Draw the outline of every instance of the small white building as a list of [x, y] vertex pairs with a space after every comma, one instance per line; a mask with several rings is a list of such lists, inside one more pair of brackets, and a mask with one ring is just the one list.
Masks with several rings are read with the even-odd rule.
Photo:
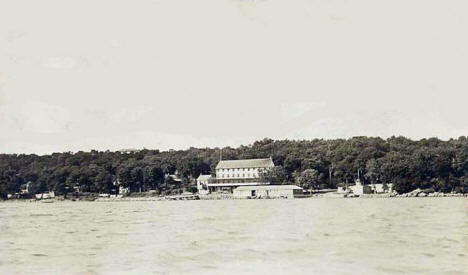
[[345, 186], [339, 186], [337, 190], [337, 193], [342, 194], [346, 194], [353, 193], [354, 195], [371, 194], [376, 194], [389, 193], [393, 190], [393, 186], [391, 183], [383, 184], [375, 184], [363, 185], [358, 179], [354, 185], [350, 185], [346, 188]]
[[356, 179], [355, 185], [348, 186], [348, 187], [353, 194], [356, 195], [369, 194], [373, 193], [371, 186], [362, 184], [359, 179], [357, 181]]
[[211, 175], [199, 175], [199, 176], [197, 179], [197, 189], [199, 194], [201, 195], [205, 195], [209, 193], [208, 185], [209, 181], [212, 177]]
[[55, 192], [53, 191], [49, 191], [51, 192], [40, 193], [42, 194], [37, 194], [35, 195], [36, 199], [51, 199], [55, 198]]
[[350, 189], [343, 186], [338, 186], [337, 189], [337, 193], [342, 194], [347, 194], [351, 192]]
[[393, 189], [393, 184], [389, 183], [385, 184], [372, 184], [373, 191], [376, 193], [390, 193]]
[[173, 174], [167, 174], [165, 175], [165, 179], [167, 180], [169, 179], [177, 184], [181, 184], [182, 183], [182, 179], [179, 176], [178, 171], [177, 171]]
[[236, 198], [280, 198], [287, 198], [289, 199], [294, 198], [295, 195], [303, 195], [303, 189], [295, 185], [264, 185], [262, 186], [240, 186], [233, 190], [233, 197]]
[[127, 187], [119, 186], [119, 195], [125, 195], [129, 193], [130, 193], [130, 189]]

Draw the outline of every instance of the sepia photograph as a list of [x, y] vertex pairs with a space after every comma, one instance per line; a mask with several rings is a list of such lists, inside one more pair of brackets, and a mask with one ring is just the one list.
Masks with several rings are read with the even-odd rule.
[[0, 0], [0, 274], [88, 275], [113, 274], [251, 274], [384, 275], [388, 274], [467, 275], [468, 267], [468, 1], [416, 0], [111, 0]]

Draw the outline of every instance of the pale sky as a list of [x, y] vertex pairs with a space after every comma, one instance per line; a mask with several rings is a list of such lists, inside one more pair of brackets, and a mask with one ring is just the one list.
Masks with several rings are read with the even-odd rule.
[[95, 149], [102, 150], [116, 150], [125, 148], [178, 149], [197, 147], [237, 146], [267, 137], [277, 139], [345, 138], [360, 135], [388, 137], [396, 134], [416, 139], [425, 137], [454, 138], [468, 134], [468, 1], [392, 0], [349, 1], [345, 0], [97, 0], [44, 0], [38, 1], [0, 0], [0, 153], [46, 153]]

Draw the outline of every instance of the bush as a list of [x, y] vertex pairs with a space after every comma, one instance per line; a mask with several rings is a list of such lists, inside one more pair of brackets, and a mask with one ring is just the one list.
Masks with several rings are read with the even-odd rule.
[[197, 193], [198, 191], [197, 187], [193, 186], [189, 186], [187, 189], [187, 191], [193, 193]]

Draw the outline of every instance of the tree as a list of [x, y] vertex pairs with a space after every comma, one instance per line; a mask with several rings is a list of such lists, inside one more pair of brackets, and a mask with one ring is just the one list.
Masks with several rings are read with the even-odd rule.
[[287, 184], [287, 177], [285, 169], [281, 166], [276, 166], [272, 168], [264, 170], [259, 173], [260, 181], [264, 182], [268, 182], [275, 185]]
[[305, 189], [318, 189], [320, 184], [320, 179], [321, 177], [318, 171], [314, 169], [307, 169], [297, 175], [296, 181], [298, 185]]
[[380, 177], [380, 165], [376, 159], [370, 159], [366, 164], [366, 172], [365, 177], [373, 184], [377, 183]]
[[131, 179], [132, 181], [130, 185], [130, 190], [133, 191], [137, 191], [141, 192], [142, 190], [144, 179], [143, 169], [140, 167], [136, 167], [132, 169], [130, 175], [131, 175]]
[[160, 186], [164, 181], [164, 175], [163, 171], [161, 167], [153, 166], [146, 166], [144, 170], [144, 181], [145, 189], [156, 189], [160, 190]]
[[47, 191], [47, 187], [45, 183], [43, 182], [35, 182], [37, 183], [30, 182], [29, 186], [28, 187], [28, 193], [31, 194], [37, 194], [42, 193]]
[[94, 179], [94, 190], [98, 191], [99, 192], [110, 193], [113, 186], [112, 175], [107, 171], [103, 169], [101, 169]]

